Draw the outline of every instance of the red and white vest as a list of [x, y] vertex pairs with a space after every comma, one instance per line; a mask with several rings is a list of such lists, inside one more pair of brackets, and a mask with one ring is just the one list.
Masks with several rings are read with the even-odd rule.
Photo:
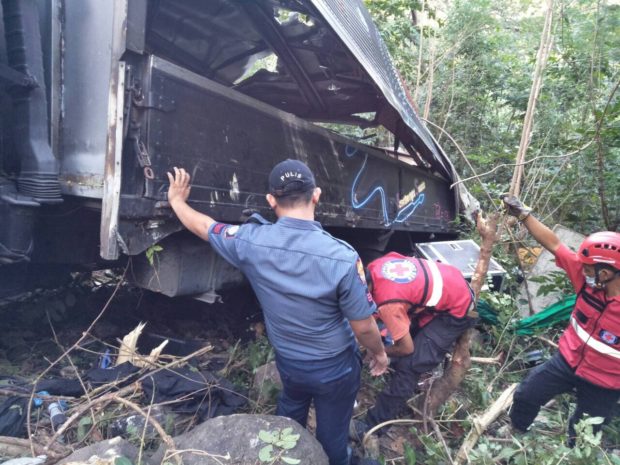
[[418, 258], [405, 256], [392, 252], [370, 263], [368, 267], [372, 277], [372, 295], [378, 307], [384, 304], [394, 302], [407, 302], [413, 307], [426, 307], [427, 311], [419, 315], [418, 325], [422, 327], [435, 317], [436, 312], [447, 312], [458, 318], [464, 318], [473, 303], [473, 294], [469, 285], [459, 270], [453, 266]]
[[559, 350], [570, 366], [575, 369], [575, 374], [601, 387], [612, 389], [620, 389], [620, 301], [616, 299], [607, 299], [603, 290], [594, 290], [584, 285], [578, 295], [569, 323], [559, 342]]

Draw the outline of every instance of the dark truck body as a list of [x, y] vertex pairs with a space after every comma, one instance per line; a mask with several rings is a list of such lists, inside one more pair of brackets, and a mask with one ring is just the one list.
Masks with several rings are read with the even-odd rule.
[[[223, 222], [239, 223], [256, 211], [273, 220], [264, 198], [270, 167], [284, 158], [298, 158], [311, 167], [323, 192], [316, 218], [332, 233], [351, 242], [366, 259], [388, 248], [410, 251], [415, 242], [455, 237], [460, 192], [449, 187], [457, 179], [451, 163], [413, 110], [378, 33], [361, 1], [231, 0], [109, 0], [2, 0], [5, 42], [0, 42], [0, 71], [5, 84], [0, 95], [2, 114], [0, 121], [0, 295], [8, 295], [29, 284], [33, 275], [49, 272], [50, 267], [110, 267], [134, 256], [133, 276], [139, 285], [171, 295], [195, 295], [212, 302], [218, 289], [241, 282], [241, 275], [212, 253], [210, 247], [182, 230], [166, 201], [167, 173], [174, 166], [185, 167], [192, 175], [191, 205]], [[333, 123], [360, 127], [383, 126], [393, 134], [394, 145], [388, 150], [371, 147], [322, 127]], [[161, 246], [152, 264], [145, 259], [145, 252], [156, 243]]]

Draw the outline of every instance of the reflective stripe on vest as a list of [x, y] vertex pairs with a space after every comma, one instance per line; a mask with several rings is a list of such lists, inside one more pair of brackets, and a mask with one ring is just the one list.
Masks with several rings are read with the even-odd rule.
[[596, 339], [592, 336], [584, 329], [580, 326], [575, 318], [571, 316], [571, 324], [577, 335], [584, 343], [596, 351], [602, 354], [608, 355], [615, 358], [620, 359], [620, 351]]
[[435, 262], [431, 260], [426, 261], [426, 262], [431, 273], [432, 279], [432, 289], [431, 296], [425, 304], [425, 306], [429, 307], [433, 307], [438, 304], [443, 294], [443, 279], [439, 270]]

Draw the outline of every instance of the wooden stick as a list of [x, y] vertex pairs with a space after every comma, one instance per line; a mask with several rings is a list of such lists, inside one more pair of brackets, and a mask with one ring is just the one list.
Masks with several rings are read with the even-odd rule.
[[546, 15], [536, 62], [532, 86], [530, 92], [520, 143], [516, 159], [518, 165], [514, 171], [509, 193], [518, 196], [520, 192], [521, 182], [523, 174], [523, 165], [528, 147], [529, 147], [535, 110], [542, 85], [544, 68], [545, 68], [551, 47], [552, 41], [552, 34], [551, 36], [553, 13], [553, 0], [546, 0], [547, 8]]
[[539, 335], [534, 337], [544, 342], [552, 347], [556, 349], [559, 348], [559, 345], [551, 340]]
[[501, 364], [503, 356], [503, 354], [499, 354], [498, 356], [494, 357], [470, 357], [471, 362], [473, 362], [483, 364]]
[[18, 457], [19, 456], [27, 455], [33, 450], [36, 455], [46, 455], [50, 461], [58, 461], [71, 453], [71, 449], [56, 443], [52, 448], [48, 449], [41, 445], [36, 443], [32, 440], [4, 436], [0, 436], [0, 449], [3, 457], [12, 456]]
[[461, 465], [468, 461], [468, 455], [486, 429], [498, 418], [500, 414], [507, 410], [512, 404], [513, 400], [513, 396], [517, 386], [517, 382], [508, 387], [492, 405], [484, 412], [482, 416], [474, 417], [472, 423], [472, 427], [466, 438], [458, 451], [455, 462], [456, 465]]
[[[59, 437], [87, 410], [94, 405], [102, 403], [109, 402], [126, 395], [140, 390], [140, 382], [149, 376], [159, 371], [172, 368], [181, 364], [193, 358], [212, 350], [212, 346], [208, 345], [182, 358], [172, 361], [166, 365], [142, 375], [136, 382], [117, 391], [104, 394], [96, 398], [91, 394], [92, 400], [77, 408], [74, 414], [69, 417], [58, 429], [52, 437], [47, 446], [48, 447]], [[99, 390], [112, 386], [116, 383], [111, 383], [96, 389]]]
[[[27, 432], [29, 438], [33, 437], [30, 418], [31, 416], [33, 402], [36, 392], [36, 385], [50, 370], [76, 348], [80, 346], [81, 342], [85, 340], [89, 336], [91, 331], [96, 324], [103, 316], [121, 287], [131, 262], [128, 262], [120, 279], [109, 297], [99, 313], [91, 323], [87, 329], [75, 343], [61, 355], [54, 360], [44, 371], [39, 374], [32, 384], [32, 388], [30, 398], [27, 409], [27, 418], [26, 422]], [[34, 443], [32, 443], [31, 452], [33, 457], [35, 456]]]

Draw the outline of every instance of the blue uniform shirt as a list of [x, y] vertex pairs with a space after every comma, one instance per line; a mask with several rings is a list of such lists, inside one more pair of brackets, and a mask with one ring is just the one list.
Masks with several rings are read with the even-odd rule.
[[215, 222], [209, 230], [209, 241], [214, 249], [228, 262], [242, 271], [250, 282], [262, 306], [269, 338], [278, 354], [291, 360], [319, 360], [336, 356], [354, 345], [354, 335], [347, 320], [362, 320], [372, 315], [376, 308], [367, 289], [360, 260], [354, 249], [348, 244], [333, 237], [322, 229], [319, 222], [285, 217], [280, 218], [276, 223], [271, 223], [255, 213], [249, 222], [240, 226]]

